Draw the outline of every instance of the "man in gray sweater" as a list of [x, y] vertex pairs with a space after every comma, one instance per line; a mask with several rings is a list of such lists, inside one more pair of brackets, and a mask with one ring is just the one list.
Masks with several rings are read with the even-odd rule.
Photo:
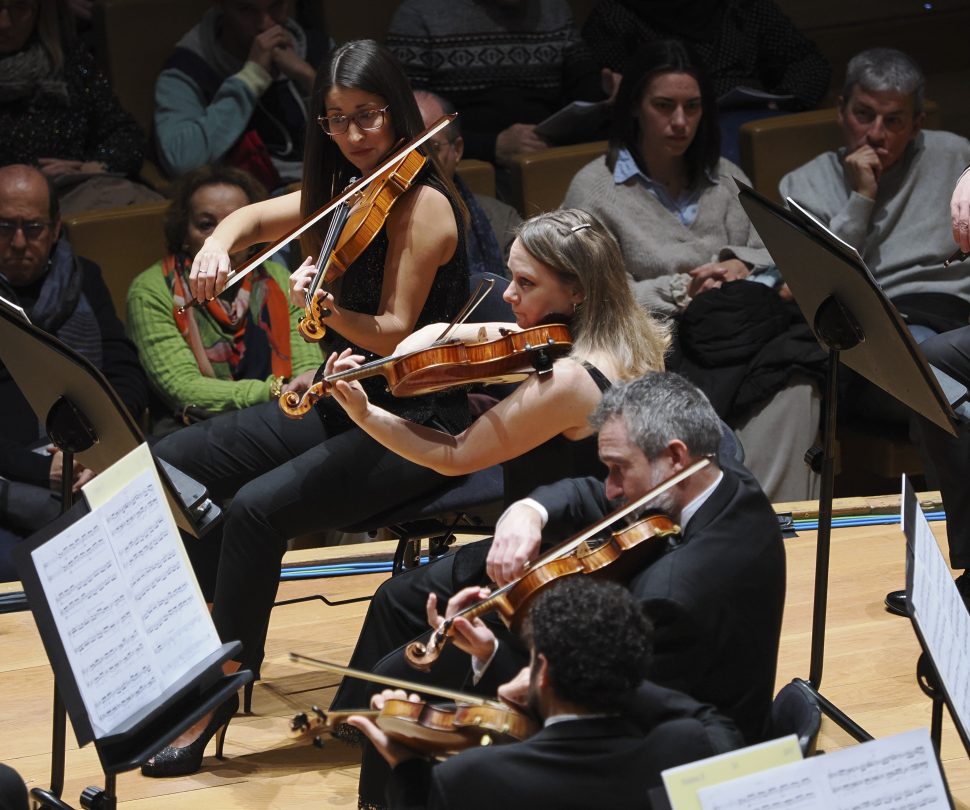
[[[947, 204], [955, 181], [970, 162], [970, 140], [943, 131], [922, 131], [924, 81], [920, 69], [908, 56], [896, 50], [879, 48], [861, 52], [849, 62], [845, 84], [838, 102], [838, 114], [846, 145], [836, 152], [827, 152], [785, 176], [780, 183], [781, 194], [805, 206], [842, 239], [856, 247], [884, 291], [904, 311], [921, 308], [919, 299], [928, 294], [943, 294], [930, 308], [938, 311], [943, 308], [965, 324], [970, 313], [970, 275], [943, 270], [943, 259], [953, 251]], [[929, 330], [912, 329], [918, 340], [941, 330], [940, 324], [920, 324], [920, 318], [911, 315], [910, 322]]]
[[[827, 152], [783, 177], [779, 188], [783, 197], [790, 197], [809, 209], [839, 237], [856, 247], [882, 289], [906, 318], [914, 338], [921, 343], [970, 320], [970, 274], [945, 270], [942, 263], [953, 251], [948, 203], [951, 189], [970, 162], [970, 141], [949, 132], [922, 131], [924, 82], [920, 69], [908, 56], [896, 50], [879, 48], [861, 52], [849, 62], [844, 88], [838, 103], [838, 115], [847, 145], [836, 152]], [[872, 386], [859, 386], [846, 401], [868, 417], [899, 420], [900, 410]], [[928, 470], [935, 468], [943, 489], [953, 472], [947, 455], [932, 451], [926, 461]], [[970, 566], [970, 537], [954, 546], [954, 532], [950, 531], [952, 563], [958, 567]], [[905, 615], [904, 591], [889, 593], [886, 603], [890, 611]], [[940, 341], [933, 339], [925, 345], [930, 348]], [[970, 580], [963, 585], [970, 597]], [[924, 435], [924, 450], [931, 446]]]

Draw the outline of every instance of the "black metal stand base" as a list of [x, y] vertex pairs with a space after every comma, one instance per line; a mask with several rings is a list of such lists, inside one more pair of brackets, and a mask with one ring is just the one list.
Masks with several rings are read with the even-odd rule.
[[810, 671], [808, 679], [798, 679], [816, 698], [822, 712], [859, 742], [873, 740], [872, 736], [820, 693], [824, 655], [824, 648], [834, 489], [835, 454], [837, 419], [837, 376], [840, 352], [852, 348], [865, 338], [850, 312], [835, 298], [830, 296], [817, 309], [814, 326], [817, 337], [829, 351], [828, 370], [825, 388], [826, 403], [822, 454], [814, 593]]

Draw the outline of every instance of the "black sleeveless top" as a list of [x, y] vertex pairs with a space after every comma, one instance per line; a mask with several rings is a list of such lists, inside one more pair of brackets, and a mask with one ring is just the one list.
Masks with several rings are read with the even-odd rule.
[[[438, 269], [425, 303], [416, 322], [415, 329], [436, 322], [450, 322], [469, 297], [469, 285], [464, 220], [458, 208], [436, 176], [424, 169], [414, 185], [428, 185], [444, 193], [452, 206], [458, 231], [458, 239], [453, 257]], [[471, 423], [466, 391], [454, 390], [417, 397], [396, 398], [388, 391], [385, 378], [378, 376], [360, 381], [372, 403], [403, 418], [419, 423], [431, 422], [453, 434], [459, 433]], [[340, 306], [362, 314], [377, 315], [380, 304], [385, 262], [389, 244], [385, 223], [369, 245], [349, 267], [341, 279], [335, 295]], [[317, 408], [329, 430], [344, 430], [352, 424], [340, 407], [328, 397], [318, 401]], [[333, 330], [328, 330], [325, 342], [325, 353], [342, 351], [348, 347], [365, 357], [365, 362], [378, 359], [378, 355], [361, 348]], [[318, 378], [324, 374], [321, 367]]]
[[[596, 434], [577, 440], [571, 440], [560, 434], [520, 456], [503, 463], [505, 505], [527, 496], [538, 487], [565, 478], [591, 476], [604, 479], [608, 471], [599, 459]], [[611, 382], [600, 370], [585, 361], [583, 365], [602, 393], [611, 387]]]

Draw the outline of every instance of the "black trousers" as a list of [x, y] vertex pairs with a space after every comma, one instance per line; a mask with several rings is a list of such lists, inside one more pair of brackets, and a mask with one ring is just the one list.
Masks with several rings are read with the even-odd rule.
[[449, 479], [433, 471], [407, 461], [383, 447], [356, 427], [338, 432], [330, 431], [315, 412], [297, 421], [286, 417], [273, 401], [206, 420], [162, 439], [154, 448], [156, 454], [206, 485], [216, 500], [231, 499], [221, 528], [202, 539], [185, 538], [203, 592], [213, 600], [213, 621], [222, 639], [243, 641], [242, 665], [258, 675], [271, 611], [279, 584], [280, 566], [288, 538], [320, 529], [339, 529], [365, 522], [369, 516], [413, 499], [443, 485]]
[[[953, 568], [970, 569], [970, 424], [964, 422], [955, 438], [931, 422], [919, 418], [920, 445], [923, 452], [924, 462], [935, 474], [947, 515], [947, 529], [950, 563]], [[929, 362], [970, 388], [970, 325], [929, 338], [920, 344]]]

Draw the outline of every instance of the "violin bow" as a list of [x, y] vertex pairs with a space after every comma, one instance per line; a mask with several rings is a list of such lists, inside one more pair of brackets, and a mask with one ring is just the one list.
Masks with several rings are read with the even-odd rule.
[[[377, 177], [400, 160], [407, 154], [420, 146], [451, 123], [457, 116], [457, 112], [440, 117], [436, 122], [399, 149], [379, 166], [347, 187], [341, 194], [333, 199], [279, 239], [263, 248], [238, 269], [230, 269], [227, 282], [221, 293], [238, 282], [266, 260], [298, 237], [324, 217], [365, 188]], [[180, 313], [196, 305], [196, 299], [192, 299], [180, 308]]]
[[409, 691], [422, 693], [459, 703], [484, 706], [500, 706], [504, 708], [509, 708], [506, 704], [493, 701], [480, 697], [426, 684], [422, 684], [389, 676], [378, 675], [365, 671], [343, 666], [326, 661], [302, 655], [291, 651], [288, 656], [291, 661], [345, 676], [376, 683], [381, 685], [399, 688]]

